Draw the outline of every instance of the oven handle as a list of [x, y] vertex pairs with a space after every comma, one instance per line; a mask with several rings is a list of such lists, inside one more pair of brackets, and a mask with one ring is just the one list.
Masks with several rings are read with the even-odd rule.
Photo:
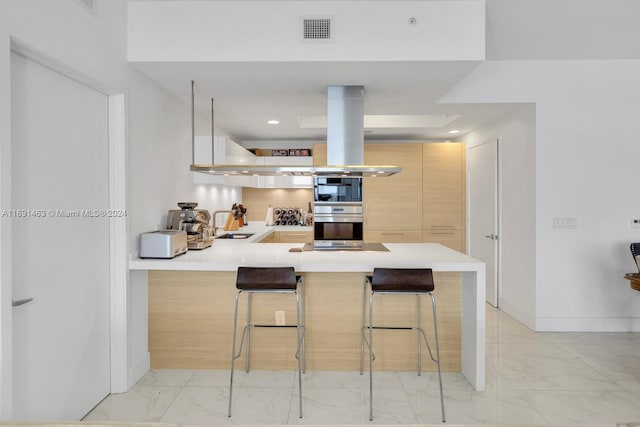
[[363, 215], [340, 215], [324, 214], [324, 215], [315, 213], [314, 220], [317, 223], [327, 223], [346, 222], [363, 223]]

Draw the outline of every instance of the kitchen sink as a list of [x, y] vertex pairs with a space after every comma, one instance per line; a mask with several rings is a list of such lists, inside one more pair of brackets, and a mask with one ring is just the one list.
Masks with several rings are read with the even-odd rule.
[[246, 239], [254, 235], [256, 233], [241, 233], [229, 232], [215, 237], [213, 238], [218, 239]]

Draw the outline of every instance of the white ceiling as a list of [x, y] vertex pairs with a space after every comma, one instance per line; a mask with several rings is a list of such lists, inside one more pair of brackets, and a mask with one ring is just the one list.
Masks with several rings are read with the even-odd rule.
[[[237, 140], [324, 140], [326, 133], [318, 129], [300, 129], [297, 123], [298, 116], [326, 114], [326, 85], [365, 85], [365, 115], [420, 115], [441, 114], [462, 116], [443, 128], [402, 128], [366, 130], [366, 139], [411, 140], [439, 140], [456, 139], [448, 131], [455, 128], [463, 135], [512, 111], [517, 105], [492, 104], [482, 105], [438, 104], [438, 99], [475, 68], [480, 62], [443, 62], [345, 62], [197, 63], [133, 63], [142, 71], [190, 106], [191, 80], [196, 81], [196, 104], [199, 120], [208, 119], [210, 112], [210, 97], [215, 98], [215, 126]], [[487, 0], [487, 59], [593, 59], [640, 58], [640, 26], [636, 23], [640, 17], [640, 0]], [[277, 119], [281, 123], [276, 126], [266, 124], [268, 119]]]

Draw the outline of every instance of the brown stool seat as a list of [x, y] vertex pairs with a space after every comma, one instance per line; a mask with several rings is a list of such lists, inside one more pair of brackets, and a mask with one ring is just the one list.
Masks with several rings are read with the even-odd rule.
[[425, 293], [431, 292], [435, 289], [432, 271], [431, 269], [374, 268], [373, 275], [367, 277], [371, 284], [372, 292], [394, 292]]
[[236, 288], [245, 291], [251, 290], [255, 291], [266, 290], [272, 291], [283, 290], [291, 291], [295, 290], [300, 276], [296, 276], [293, 267], [265, 267], [261, 268], [255, 267], [239, 267], [237, 273]]

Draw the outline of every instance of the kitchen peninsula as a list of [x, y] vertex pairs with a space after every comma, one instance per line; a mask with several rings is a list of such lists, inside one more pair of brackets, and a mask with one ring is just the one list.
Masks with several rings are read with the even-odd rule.
[[[303, 246], [299, 243], [259, 243], [280, 228], [251, 225], [241, 231], [254, 234], [248, 239], [217, 239], [211, 248], [200, 251], [192, 251], [170, 260], [146, 259], [131, 259], [130, 270], [148, 270], [149, 300], [149, 349], [152, 367], [181, 369], [212, 368], [222, 369], [229, 366], [236, 269], [240, 266], [293, 266], [304, 278], [304, 295], [306, 307], [306, 346], [308, 370], [359, 370], [360, 330], [362, 312], [363, 277], [377, 267], [414, 268], [432, 268], [435, 274], [443, 370], [461, 371], [478, 392], [485, 389], [485, 265], [480, 261], [436, 243], [384, 243], [388, 251], [380, 252], [358, 251], [315, 251], [289, 252], [291, 248]], [[293, 369], [294, 339], [290, 328], [261, 330], [252, 335], [252, 366], [256, 369]], [[384, 370], [411, 370], [415, 368], [415, 334], [398, 332], [389, 334], [379, 331], [377, 341], [381, 345], [376, 351], [376, 368]], [[284, 311], [289, 325], [295, 318], [293, 303], [282, 296], [258, 295], [262, 299], [254, 301], [253, 319], [273, 324], [275, 311]], [[387, 324], [402, 325], [415, 319], [415, 310], [407, 310], [406, 299], [398, 305], [398, 296], [379, 300], [376, 312]], [[458, 281], [449, 282], [445, 276], [458, 272], [462, 278], [460, 298], [447, 298], [449, 286], [457, 286]], [[423, 321], [426, 332], [430, 330], [430, 304], [423, 303]], [[427, 352], [423, 350], [423, 370], [432, 369]], [[242, 297], [240, 313], [245, 313], [245, 301]]]

